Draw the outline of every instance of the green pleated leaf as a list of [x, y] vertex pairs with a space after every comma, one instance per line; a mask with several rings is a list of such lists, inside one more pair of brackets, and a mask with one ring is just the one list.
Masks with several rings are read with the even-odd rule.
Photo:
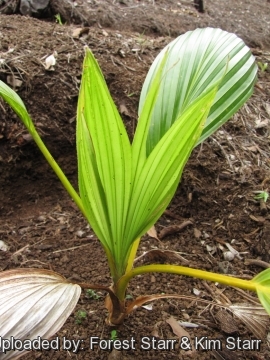
[[128, 136], [120, 116], [112, 99], [100, 69], [91, 52], [86, 50], [82, 79], [77, 112], [77, 144], [79, 175], [79, 183], [81, 199], [88, 214], [88, 218], [94, 230], [103, 244], [111, 253], [118, 267], [122, 267], [123, 257], [121, 251], [124, 231], [130, 196], [131, 180], [131, 147]]
[[34, 129], [34, 125], [21, 98], [17, 95], [18, 94], [2, 81], [0, 79], [0, 95], [10, 106], [17, 114], [27, 128], [29, 132], [33, 135]]
[[79, 185], [81, 198], [86, 211], [87, 217], [90, 223], [98, 237], [102, 241], [106, 247], [110, 248], [109, 240], [110, 238], [110, 230], [108, 224], [108, 214], [105, 206], [106, 202], [104, 191], [101, 182], [97, 166], [95, 154], [90, 134], [89, 133], [83, 113], [78, 111], [77, 118], [77, 141], [78, 163]]
[[217, 91], [217, 83], [198, 97], [184, 112], [175, 122], [158, 143], [145, 161], [142, 167], [136, 172], [134, 180], [133, 192], [131, 198], [126, 237], [135, 239], [143, 234], [152, 226], [165, 210], [172, 198], [178, 185], [184, 167], [196, 142], [201, 134], [202, 129]]
[[146, 99], [141, 115], [139, 119], [134, 137], [132, 144], [132, 177], [134, 178], [140, 171], [147, 158], [146, 148], [149, 128], [151, 120], [152, 113], [156, 103], [161, 84], [161, 74], [167, 59], [167, 52], [165, 54], [156, 73]]
[[205, 28], [207, 29], [197, 29], [180, 36], [165, 47], [157, 57], [151, 67], [144, 83], [140, 98], [139, 113], [140, 115], [148, 92], [151, 87], [156, 72], [166, 52], [168, 52], [168, 57], [163, 72], [164, 77], [152, 117], [148, 137], [147, 153], [149, 154], [157, 143], [183, 111], [206, 89], [224, 73], [227, 66], [226, 75], [221, 82], [215, 99], [205, 124], [204, 129], [197, 143], [202, 142], [215, 131], [235, 113], [252, 94], [257, 72], [257, 66], [249, 48], [245, 45], [243, 41], [235, 35], [219, 29]]
[[257, 294], [259, 298], [262, 305], [269, 315], [270, 315], [270, 269], [266, 269], [260, 273], [251, 280], [254, 284], [255, 283]]

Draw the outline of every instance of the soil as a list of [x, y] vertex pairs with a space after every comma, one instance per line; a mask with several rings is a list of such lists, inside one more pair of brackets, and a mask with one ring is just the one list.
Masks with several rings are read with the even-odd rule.
[[[79, 27], [69, 18], [64, 26], [56, 23], [55, 18], [37, 19], [15, 15], [0, 15], [0, 58], [5, 60], [0, 64], [0, 79], [14, 86], [25, 103], [45, 143], [73, 185], [77, 188], [76, 148], [75, 144], [76, 106], [85, 44], [89, 46], [98, 60], [113, 97], [120, 111], [131, 139], [136, 126], [138, 101], [142, 84], [151, 63], [160, 50], [176, 36], [196, 27], [211, 26], [234, 32], [243, 38], [261, 63], [270, 63], [269, 19], [270, 3], [265, 0], [227, 1], [210, 0], [205, 2], [205, 13], [197, 13], [191, 1], [158, 0], [154, 1], [79, 1], [75, 5], [88, 20], [91, 13], [93, 21], [81, 24], [88, 27], [79, 38], [74, 37], [74, 30]], [[259, 79], [253, 96], [231, 120], [202, 145], [195, 149], [186, 167], [180, 184], [172, 203], [156, 225], [158, 235], [169, 228], [172, 232], [158, 240], [145, 235], [138, 251], [138, 257], [148, 250], [161, 249], [163, 253], [155, 252], [139, 259], [136, 264], [163, 262], [180, 264], [215, 272], [228, 273], [249, 280], [265, 268], [270, 267], [270, 249], [269, 238], [270, 228], [269, 205], [254, 199], [255, 191], [268, 191], [270, 186], [269, 159], [270, 73], [269, 66], [265, 71], [259, 71]], [[260, 316], [255, 313], [256, 295], [223, 286], [189, 278], [164, 274], [152, 274], [139, 277], [131, 281], [127, 294], [135, 298], [140, 295], [166, 293], [183, 295], [182, 299], [155, 300], [150, 308], [137, 308], [116, 331], [119, 340], [136, 339], [136, 350], [108, 351], [97, 348], [89, 350], [89, 338], [112, 339], [112, 328], [106, 325], [105, 293], [97, 292], [98, 298], [90, 298], [84, 290], [75, 310], [56, 336], [62, 339], [85, 340], [84, 349], [75, 354], [70, 350], [34, 352], [25, 355], [24, 359], [164, 359], [270, 359], [269, 351], [268, 316], [262, 312]], [[75, 281], [110, 285], [110, 275], [103, 250], [94, 233], [67, 194], [21, 123], [4, 102], [0, 102], [0, 239], [9, 247], [8, 251], [0, 251], [0, 271], [22, 267], [51, 269]], [[171, 317], [181, 322], [196, 324], [185, 328], [193, 342], [202, 337], [221, 340], [223, 348], [187, 352], [176, 346], [173, 350], [140, 349], [141, 338], [154, 336], [158, 339], [179, 339], [167, 321]], [[262, 340], [260, 350], [246, 350], [230, 351], [225, 346], [227, 337]], [[237, 316], [229, 307], [237, 304], [249, 304], [251, 309], [246, 318]], [[44, 68], [44, 58], [57, 51], [57, 63], [50, 72]], [[230, 263], [223, 258], [229, 243], [239, 254]], [[174, 258], [164, 254], [164, 250], [177, 251], [181, 258]], [[86, 318], [79, 322], [77, 313], [81, 310], [86, 311]], [[178, 232], [171, 226], [184, 224]], [[250, 326], [257, 321], [257, 332]]]

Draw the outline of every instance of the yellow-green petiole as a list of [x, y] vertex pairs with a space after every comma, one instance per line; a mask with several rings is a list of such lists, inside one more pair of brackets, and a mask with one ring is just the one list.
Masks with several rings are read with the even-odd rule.
[[117, 284], [117, 295], [121, 301], [124, 299], [127, 286], [130, 280], [134, 277], [138, 275], [155, 272], [160, 273], [168, 273], [189, 276], [205, 280], [217, 282], [226, 285], [240, 288], [252, 291], [256, 291], [256, 283], [250, 280], [245, 280], [229, 276], [216, 273], [212, 273], [207, 271], [180, 266], [172, 265], [154, 264], [156, 265], [148, 265], [135, 268], [131, 270], [123, 276], [120, 279]]

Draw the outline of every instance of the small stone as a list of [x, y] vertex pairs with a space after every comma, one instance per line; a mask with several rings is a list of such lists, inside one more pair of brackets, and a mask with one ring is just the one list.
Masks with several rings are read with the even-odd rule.
[[8, 251], [9, 248], [6, 243], [2, 240], [0, 240], [0, 250], [6, 252], [4, 251]]
[[189, 320], [190, 318], [190, 316], [186, 313], [184, 311], [183, 316], [185, 320]]
[[41, 215], [36, 219], [41, 222], [45, 222], [46, 221], [46, 217], [43, 215]]
[[77, 236], [81, 238], [83, 237], [85, 233], [81, 230], [78, 230], [76, 233]]
[[232, 268], [231, 264], [227, 261], [222, 261], [224, 262], [219, 262], [218, 265], [219, 271], [224, 274], [228, 274], [232, 273]]
[[232, 261], [234, 259], [235, 255], [230, 251], [227, 251], [223, 253], [224, 260], [227, 261]]

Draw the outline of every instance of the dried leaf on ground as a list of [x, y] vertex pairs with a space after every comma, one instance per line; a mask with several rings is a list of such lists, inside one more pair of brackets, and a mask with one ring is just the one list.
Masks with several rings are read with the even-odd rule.
[[231, 312], [241, 320], [254, 335], [257, 339], [264, 339], [266, 335], [267, 330], [269, 327], [269, 316], [261, 305], [241, 304], [235, 304], [228, 307]]
[[185, 330], [173, 316], [170, 317], [170, 318], [165, 321], [171, 326], [173, 333], [179, 337], [180, 338], [184, 336], [188, 337], [191, 340], [189, 333]]
[[80, 36], [84, 34], [88, 34], [89, 32], [89, 28], [87, 27], [83, 27], [85, 28], [77, 28], [73, 30], [72, 35], [73, 38], [79, 38]]
[[202, 235], [201, 231], [199, 229], [195, 228], [194, 229], [194, 235], [196, 239], [199, 239]]
[[130, 117], [130, 114], [125, 104], [120, 104], [119, 109], [120, 114], [122, 114], [126, 116]]
[[[192, 344], [191, 338], [189, 333], [185, 330], [173, 316], [170, 317], [170, 318], [165, 321], [170, 325], [174, 334], [179, 337], [180, 341], [182, 337], [186, 337], [189, 339], [189, 343]], [[185, 352], [185, 354], [193, 354], [195, 351], [195, 349], [193, 349]]]
[[158, 235], [157, 237], [157, 232], [154, 224], [147, 232], [147, 234], [151, 237], [156, 239], [159, 240]]

